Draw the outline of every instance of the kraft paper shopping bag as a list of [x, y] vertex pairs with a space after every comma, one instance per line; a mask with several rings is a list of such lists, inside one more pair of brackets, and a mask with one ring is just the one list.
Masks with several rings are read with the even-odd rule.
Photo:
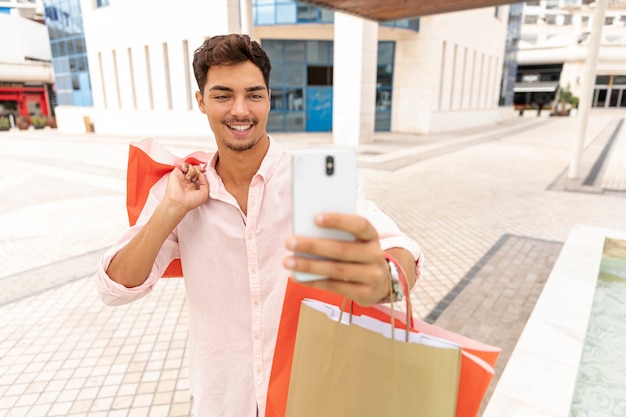
[[[306, 298], [318, 300], [337, 306], [342, 306], [343, 297], [337, 294], [309, 287], [289, 279], [286, 291], [280, 322], [268, 391], [266, 413], [266, 417], [284, 417], [292, 367], [292, 362], [301, 301]], [[413, 319], [412, 331], [423, 332], [454, 342], [462, 347], [461, 374], [459, 386], [456, 417], [476, 417], [494, 374], [494, 367], [500, 352], [498, 348], [421, 321]], [[371, 307], [364, 307], [354, 304], [354, 314], [364, 314], [386, 322], [391, 322], [390, 308], [383, 305], [375, 305]], [[405, 329], [403, 315], [395, 313], [395, 326], [400, 329]]]
[[[346, 416], [373, 417], [387, 416], [402, 417], [455, 417], [461, 362], [461, 347], [444, 343], [434, 346], [421, 343], [405, 342], [401, 334], [398, 340], [393, 340], [361, 325], [342, 323], [315, 309], [305, 302], [300, 310], [286, 412], [286, 417], [342, 417]], [[361, 323], [368, 326], [368, 320]], [[405, 332], [396, 330], [396, 334]]]

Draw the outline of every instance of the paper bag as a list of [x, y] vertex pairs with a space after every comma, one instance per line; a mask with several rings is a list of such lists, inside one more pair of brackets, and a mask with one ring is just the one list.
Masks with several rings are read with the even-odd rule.
[[[268, 391], [266, 410], [266, 417], [285, 417], [286, 406], [299, 315], [302, 299], [309, 298], [338, 306], [342, 305], [343, 297], [337, 294], [309, 287], [289, 279], [287, 287], [281, 316]], [[459, 385], [456, 417], [475, 417], [494, 374], [494, 367], [501, 350], [498, 348], [421, 321], [414, 319], [412, 330], [427, 333], [457, 343], [462, 349], [460, 385]], [[390, 308], [380, 305], [365, 307], [354, 304], [354, 314], [365, 315], [390, 323]], [[402, 314], [395, 314], [395, 327], [402, 330], [405, 326]]]
[[[180, 162], [187, 162], [195, 165], [204, 164], [210, 159], [211, 155], [207, 153], [198, 151], [183, 158], [177, 157], [152, 139], [148, 138], [141, 141], [130, 143], [127, 173], [127, 210], [130, 226], [135, 224], [144, 206], [152, 186], [165, 175], [172, 171]], [[164, 273], [162, 277], [182, 277], [182, 269], [180, 259], [173, 260]]]
[[[456, 346], [437, 347], [391, 339], [367, 328], [335, 321], [322, 312], [315, 310], [305, 303], [300, 310], [286, 412], [286, 417], [343, 417], [347, 416], [372, 417], [388, 416], [401, 417], [455, 417], [461, 360], [460, 348]], [[396, 334], [405, 332], [396, 330]]]

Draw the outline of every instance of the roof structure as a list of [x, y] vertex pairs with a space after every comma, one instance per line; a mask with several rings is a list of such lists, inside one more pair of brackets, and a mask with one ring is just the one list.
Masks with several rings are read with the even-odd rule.
[[384, 1], [376, 0], [301, 0], [302, 2], [333, 9], [377, 21], [386, 21], [436, 14], [508, 4], [516, 2], [509, 0], [388, 0]]

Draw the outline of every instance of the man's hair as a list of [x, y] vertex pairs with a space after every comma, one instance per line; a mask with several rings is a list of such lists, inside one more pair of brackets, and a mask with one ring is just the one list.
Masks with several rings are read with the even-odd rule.
[[249, 36], [244, 34], [230, 34], [210, 37], [198, 48], [194, 51], [193, 65], [194, 73], [200, 92], [203, 93], [208, 71], [211, 66], [224, 65], [233, 65], [249, 61], [255, 64], [262, 72], [266, 86], [269, 91], [269, 82], [271, 67], [270, 61], [267, 55], [258, 42], [251, 40]]

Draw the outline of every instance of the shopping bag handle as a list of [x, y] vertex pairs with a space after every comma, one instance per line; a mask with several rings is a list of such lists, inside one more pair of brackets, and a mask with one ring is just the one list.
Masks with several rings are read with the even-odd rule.
[[[414, 328], [414, 322], [411, 298], [409, 292], [408, 282], [405, 274], [402, 268], [398, 268], [399, 279], [404, 296], [406, 312], [405, 341], [408, 342], [410, 329]], [[390, 310], [391, 338], [395, 339], [394, 329], [395, 331], [395, 315], [394, 298], [393, 295], [390, 299]], [[345, 310], [348, 297], [344, 296], [341, 307], [338, 322], [341, 323], [343, 314]], [[352, 324], [353, 308], [353, 300], [349, 299], [349, 323]], [[392, 256], [385, 252], [385, 258], [397, 265], [400, 265]], [[393, 294], [393, 288], [391, 279], [388, 280], [389, 288], [389, 294]]]

